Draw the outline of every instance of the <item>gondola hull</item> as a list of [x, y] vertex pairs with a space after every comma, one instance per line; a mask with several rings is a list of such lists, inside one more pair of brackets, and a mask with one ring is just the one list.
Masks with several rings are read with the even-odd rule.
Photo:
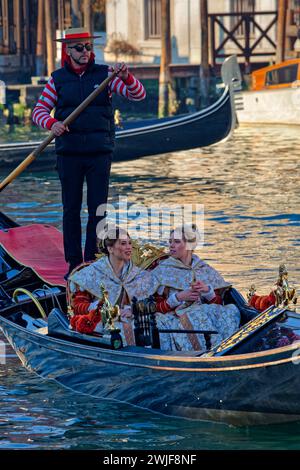
[[[232, 105], [229, 87], [225, 87], [222, 96], [211, 106], [201, 111], [184, 116], [162, 119], [138, 121], [124, 125], [124, 129], [116, 131], [116, 144], [114, 154], [114, 161], [123, 161], [135, 159], [142, 157], [183, 150], [207, 146], [218, 142], [230, 135], [235, 123], [235, 112]], [[7, 170], [15, 167], [31, 152], [38, 146], [40, 142], [21, 142], [23, 143], [5, 144], [0, 144], [0, 168]], [[42, 169], [53, 168], [55, 164], [55, 151], [54, 144], [50, 144], [40, 157], [30, 167], [32, 171]]]
[[74, 343], [27, 330], [1, 316], [0, 327], [25, 367], [43, 377], [57, 382], [67, 388], [91, 397], [114, 400], [164, 414], [198, 420], [219, 421], [237, 425], [261, 424], [300, 420], [300, 389], [299, 344], [264, 352], [223, 357], [204, 358], [191, 355], [165, 353], [152, 349], [129, 347], [116, 351]]
[[[217, 355], [205, 357], [197, 352], [167, 352], [156, 349], [132, 346], [114, 350], [94, 343], [100, 339], [88, 337], [88, 342], [77, 343], [65, 320], [65, 331], [51, 330], [50, 315], [43, 330], [28, 328], [22, 319], [23, 311], [30, 318], [37, 318], [36, 307], [29, 298], [15, 304], [11, 299], [16, 288], [25, 286], [32, 291], [45, 283], [31, 267], [22, 265], [1, 245], [0, 250], [0, 329], [26, 368], [45, 378], [52, 380], [76, 392], [99, 399], [111, 399], [164, 414], [199, 420], [219, 421], [237, 425], [256, 424], [300, 420], [300, 340], [283, 347], [278, 347], [278, 341], [284, 332], [297, 333], [300, 327], [300, 314], [288, 311], [281, 314], [252, 337], [225, 355]], [[236, 304], [243, 315], [243, 325], [257, 319], [257, 312], [246, 304], [242, 296], [236, 290], [226, 302]], [[11, 233], [14, 241], [19, 230], [24, 238], [26, 230], [0, 212], [0, 227], [3, 231], [3, 241]], [[60, 300], [65, 300], [64, 286], [60, 285]], [[52, 304], [51, 292], [48, 303]]]

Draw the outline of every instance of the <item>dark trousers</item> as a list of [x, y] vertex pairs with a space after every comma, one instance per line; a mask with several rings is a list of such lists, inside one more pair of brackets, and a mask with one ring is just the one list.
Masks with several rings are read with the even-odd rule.
[[96, 216], [96, 212], [99, 205], [107, 202], [112, 153], [103, 154], [86, 156], [77, 155], [73, 156], [67, 156], [57, 155], [57, 168], [61, 184], [62, 192], [63, 214], [63, 231], [65, 258], [68, 263], [73, 267], [83, 261], [82, 252], [82, 244], [81, 221], [80, 215], [82, 203], [84, 181], [86, 178], [87, 189], [88, 223], [86, 229], [86, 239], [84, 253], [84, 261], [94, 260], [97, 249], [97, 243], [96, 226], [104, 216]]

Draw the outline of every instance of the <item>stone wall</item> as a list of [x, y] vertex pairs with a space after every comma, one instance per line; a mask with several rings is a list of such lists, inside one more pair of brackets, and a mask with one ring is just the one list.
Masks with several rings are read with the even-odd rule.
[[[122, 39], [136, 47], [140, 50], [141, 55], [134, 57], [128, 57], [123, 58], [128, 62], [138, 62], [146, 64], [159, 64], [160, 60], [161, 44], [160, 38], [147, 38], [147, 34], [145, 22], [146, 13], [145, 10], [145, 2], [141, 0], [118, 0], [117, 4], [111, 1], [107, 2], [106, 24], [108, 44], [109, 49], [109, 41], [114, 38]], [[199, 4], [199, 0], [171, 0], [171, 24], [172, 46], [172, 63], [200, 63], [200, 27]], [[107, 52], [105, 54], [105, 60], [112, 63], [115, 59], [114, 54]]]

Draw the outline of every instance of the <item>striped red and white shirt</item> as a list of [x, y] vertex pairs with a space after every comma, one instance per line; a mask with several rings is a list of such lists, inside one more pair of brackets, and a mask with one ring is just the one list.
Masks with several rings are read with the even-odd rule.
[[[43, 91], [32, 113], [32, 119], [34, 123], [40, 127], [50, 130], [52, 126], [57, 120], [50, 115], [52, 109], [56, 107], [57, 99], [57, 94], [54, 82], [51, 76]], [[108, 84], [110, 97], [114, 93], [120, 96], [122, 96], [132, 101], [140, 101], [146, 98], [146, 92], [144, 86], [129, 72], [128, 78], [124, 81], [118, 77], [116, 77]], [[112, 67], [109, 67], [108, 75], [111, 75], [112, 71]]]

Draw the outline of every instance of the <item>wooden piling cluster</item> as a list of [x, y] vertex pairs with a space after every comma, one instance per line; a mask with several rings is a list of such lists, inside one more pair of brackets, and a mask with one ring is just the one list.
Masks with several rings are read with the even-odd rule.
[[92, 9], [92, 1], [86, 0], [0, 0], [0, 29], [2, 33], [0, 36], [0, 54], [6, 56], [13, 56], [20, 69], [28, 71], [29, 76], [38, 75], [49, 75], [55, 68], [55, 63], [56, 47], [52, 40], [56, 37], [57, 30], [61, 31], [72, 26], [84, 26], [89, 28], [93, 32]]

